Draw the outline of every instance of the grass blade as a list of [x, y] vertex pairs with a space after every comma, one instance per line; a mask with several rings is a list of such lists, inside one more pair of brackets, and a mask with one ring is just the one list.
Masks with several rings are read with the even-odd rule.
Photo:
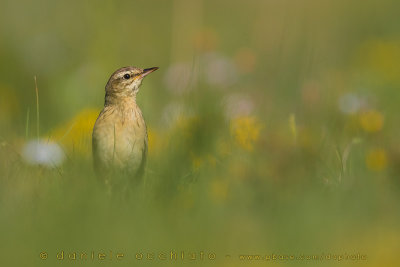
[[39, 96], [38, 92], [37, 79], [35, 75], [34, 78], [35, 83], [36, 99], [36, 107], [37, 115], [36, 113], [37, 119], [37, 138], [38, 140], [40, 135], [39, 122]]
[[26, 139], [28, 139], [29, 135], [29, 125], [30, 113], [30, 109], [28, 106], [26, 120], [25, 135]]

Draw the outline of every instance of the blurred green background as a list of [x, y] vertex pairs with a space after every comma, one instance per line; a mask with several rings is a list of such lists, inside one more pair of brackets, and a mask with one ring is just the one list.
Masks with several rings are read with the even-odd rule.
[[[400, 118], [398, 104], [400, 100], [400, 2], [392, 0], [372, 1], [330, 0], [200, 1], [18, 1], [2, 0], [0, 11], [0, 244], [1, 266], [114, 265], [180, 266], [188, 263], [199, 266], [269, 266], [340, 265], [398, 266], [400, 244], [399, 184], [400, 167]], [[135, 189], [132, 196], [125, 198], [107, 194], [94, 177], [91, 162], [91, 129], [104, 101], [104, 86], [113, 71], [128, 64], [144, 68], [158, 66], [159, 70], [145, 79], [138, 97], [149, 131], [149, 159], [145, 184]], [[265, 260], [266, 255], [366, 255], [366, 260]], [[68, 253], [126, 253], [124, 260], [69, 260]], [[170, 250], [178, 253], [177, 260], [135, 260], [136, 253], [170, 254]], [[197, 260], [179, 259], [181, 251], [197, 254]], [[240, 259], [239, 255], [262, 255], [263, 260]], [[215, 252], [216, 260], [198, 259], [202, 250], [207, 256]], [[34, 76], [37, 80], [40, 120], [36, 115], [38, 110]], [[57, 260], [56, 255], [63, 250], [65, 260]], [[48, 259], [40, 259], [40, 252], [48, 253]], [[42, 142], [32, 148], [39, 138]]]

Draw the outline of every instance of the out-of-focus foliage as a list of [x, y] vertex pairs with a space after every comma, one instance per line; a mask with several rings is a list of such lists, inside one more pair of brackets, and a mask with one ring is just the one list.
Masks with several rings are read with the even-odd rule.
[[[398, 18], [399, 2], [394, 0], [372, 1], [341, 0], [259, 1], [185, 1], [48, 1], [4, 0], [0, 9], [0, 217], [2, 266], [54, 266], [70, 259], [57, 260], [56, 253], [122, 251], [127, 255], [122, 262], [108, 261], [106, 265], [137, 265], [136, 253], [204, 252], [217, 254], [216, 262], [195, 260], [202, 266], [254, 266], [260, 262], [239, 259], [240, 254], [287, 254], [291, 255], [364, 254], [367, 266], [397, 266], [400, 235], [399, 223], [400, 131], [400, 22]], [[145, 78], [137, 99], [148, 125], [149, 153], [147, 173], [142, 186], [133, 189], [129, 197], [108, 191], [96, 180], [91, 163], [91, 130], [104, 102], [104, 87], [113, 70], [126, 65], [145, 67], [159, 66], [159, 70]], [[316, 264], [352, 266], [359, 263], [351, 260], [328, 260]], [[307, 261], [275, 261], [274, 265], [304, 265]], [[141, 264], [166, 266], [163, 261], [142, 259]], [[39, 98], [38, 107], [33, 76], [37, 78]], [[180, 266], [190, 260], [178, 260], [169, 263]], [[48, 252], [48, 260], [39, 259], [42, 251]]]

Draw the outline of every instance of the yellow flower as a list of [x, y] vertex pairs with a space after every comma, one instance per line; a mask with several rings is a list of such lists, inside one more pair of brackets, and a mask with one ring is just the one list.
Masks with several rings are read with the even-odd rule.
[[232, 120], [230, 125], [231, 133], [234, 138], [235, 142], [242, 148], [249, 151], [253, 151], [255, 142], [258, 141], [260, 133], [262, 126], [255, 117], [244, 116], [242, 117], [238, 117]]
[[210, 195], [211, 199], [217, 202], [225, 201], [228, 195], [228, 183], [225, 181], [220, 180], [216, 180], [216, 181], [211, 182], [210, 187]]
[[85, 156], [90, 155], [91, 151], [91, 137], [94, 124], [99, 114], [99, 110], [95, 109], [84, 109], [73, 118], [69, 121], [61, 125], [52, 131], [50, 134], [51, 139], [56, 141], [63, 145], [67, 152], [80, 154]]
[[387, 42], [381, 41], [370, 41], [363, 45], [359, 50], [360, 52], [358, 61], [365, 67], [369, 70], [374, 72], [387, 81], [392, 81], [399, 82], [400, 76], [400, 42], [396, 41], [391, 41]]
[[381, 131], [382, 127], [383, 127], [384, 119], [383, 115], [379, 112], [375, 110], [372, 110], [365, 112], [360, 115], [360, 123], [362, 127], [366, 132], [371, 132], [369, 133]]
[[385, 151], [385, 150], [378, 148], [380, 149], [373, 149], [368, 152], [366, 158], [366, 164], [369, 169], [375, 171], [380, 171], [386, 168], [387, 164], [387, 155]]
[[214, 29], [208, 28], [206, 28], [196, 33], [193, 39], [194, 45], [198, 50], [205, 51], [214, 51], [219, 42], [219, 39], [217, 34]]
[[256, 64], [257, 57], [252, 49], [245, 47], [237, 51], [237, 52], [235, 56], [235, 60], [238, 68], [244, 73], [249, 73], [254, 71]]
[[194, 171], [197, 171], [201, 169], [199, 168], [206, 167], [215, 167], [217, 162], [217, 160], [213, 155], [209, 154], [202, 157], [197, 156], [192, 152], [190, 156], [191, 156], [192, 162], [192, 167]]
[[201, 158], [193, 154], [191, 155], [192, 161], [192, 166], [195, 171], [197, 171], [203, 166], [204, 162], [205, 161]]
[[165, 146], [166, 145], [168, 136], [164, 134], [162, 137], [160, 134], [160, 132], [156, 131], [154, 128], [148, 127], [148, 139], [149, 145], [148, 143], [149, 155], [150, 157], [157, 156], [159, 156]]

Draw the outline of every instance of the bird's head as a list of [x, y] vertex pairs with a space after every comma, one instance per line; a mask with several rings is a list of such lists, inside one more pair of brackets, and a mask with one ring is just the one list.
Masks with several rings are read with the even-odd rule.
[[112, 74], [106, 86], [106, 98], [109, 97], [115, 98], [136, 96], [137, 93], [144, 77], [158, 69], [158, 67], [155, 67], [144, 69], [139, 68], [130, 66], [131, 67], [124, 67], [119, 69]]

